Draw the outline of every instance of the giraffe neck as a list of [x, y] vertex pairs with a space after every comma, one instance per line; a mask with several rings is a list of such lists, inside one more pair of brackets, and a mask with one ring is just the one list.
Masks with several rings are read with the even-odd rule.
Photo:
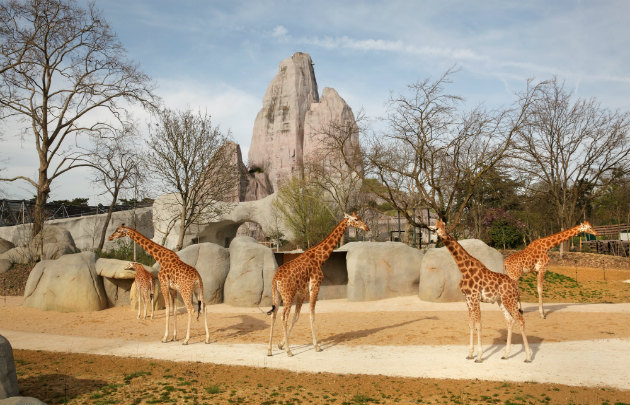
[[137, 231], [131, 228], [127, 228], [127, 232], [128, 236], [142, 247], [145, 251], [147, 253], [154, 257], [156, 261], [162, 264], [161, 261], [164, 257], [165, 253], [169, 250], [158, 244], [149, 239]]
[[459, 265], [460, 261], [466, 258], [470, 257], [467, 251], [458, 243], [456, 239], [447, 234], [441, 237], [443, 242], [453, 257], [456, 263], [458, 268], [463, 275], [465, 273]]
[[559, 244], [580, 233], [580, 227], [579, 225], [569, 229], [540, 239], [543, 245], [547, 250]]
[[309, 249], [306, 251], [309, 252], [316, 253], [316, 258], [322, 263], [327, 260], [330, 255], [343, 235], [348, 226], [348, 223], [345, 217], [331, 232], [327, 237], [323, 239], [320, 243]]

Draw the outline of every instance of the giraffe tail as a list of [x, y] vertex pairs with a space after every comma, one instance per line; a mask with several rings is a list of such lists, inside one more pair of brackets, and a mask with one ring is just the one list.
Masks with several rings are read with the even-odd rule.
[[204, 301], [203, 292], [203, 283], [201, 277], [202, 276], [199, 276], [198, 287], [198, 292], [197, 296], [198, 300], [197, 318], [195, 319], [199, 320], [200, 312], [201, 314], [202, 302]]
[[272, 307], [269, 311], [265, 312], [268, 314], [266, 315], [272, 315], [274, 312], [276, 308], [277, 287], [277, 284], [275, 280], [272, 280], [272, 286], [271, 284], [272, 294]]

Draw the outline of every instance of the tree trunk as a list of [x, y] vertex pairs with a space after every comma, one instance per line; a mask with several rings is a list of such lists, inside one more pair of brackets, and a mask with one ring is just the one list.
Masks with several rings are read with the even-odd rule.
[[180, 221], [180, 228], [178, 240], [177, 244], [174, 251], [178, 251], [182, 249], [183, 245], [184, 237], [186, 229], [185, 225], [186, 213], [185, 206], [183, 206]]
[[117, 187], [114, 191], [112, 201], [108, 209], [108, 214], [107, 212], [106, 220], [101, 231], [101, 234], [99, 244], [97, 248], [98, 251], [102, 251], [104, 244], [108, 226], [111, 220], [112, 214], [117, 201], [117, 197], [119, 190]]
[[45, 205], [50, 192], [50, 182], [48, 178], [46, 169], [39, 169], [39, 177], [33, 217], [32, 238], [35, 238], [43, 229], [45, 218]]

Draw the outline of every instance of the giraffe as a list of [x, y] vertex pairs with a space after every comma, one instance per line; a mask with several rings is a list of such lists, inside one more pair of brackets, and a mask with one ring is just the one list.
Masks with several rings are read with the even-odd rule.
[[[205, 343], [209, 343], [209, 332], [207, 318], [206, 306], [203, 295], [203, 282], [197, 270], [193, 267], [183, 262], [176, 253], [152, 241], [137, 231], [122, 224], [116, 230], [109, 238], [110, 241], [127, 236], [136, 242], [161, 265], [158, 277], [166, 305], [166, 330], [162, 342], [166, 343], [168, 339], [171, 298], [173, 307], [174, 327], [172, 341], [176, 341], [177, 326], [175, 302], [179, 291], [186, 307], [188, 315], [187, 333], [183, 345], [187, 345], [190, 338], [190, 331], [193, 309], [192, 297], [195, 287], [197, 287], [198, 309], [197, 319], [203, 310], [204, 316], [205, 330], [206, 334]], [[171, 289], [176, 290], [171, 296]]]
[[144, 300], [144, 314], [143, 319], [146, 319], [148, 302], [150, 302], [151, 306], [151, 319], [154, 319], [154, 299], [155, 285], [153, 275], [147, 271], [142, 264], [135, 262], [129, 262], [125, 269], [130, 270], [135, 270], [135, 282], [137, 291], [138, 303], [138, 312], [137, 319], [140, 319], [142, 303]]
[[[280, 300], [283, 301], [282, 323], [284, 334], [283, 341], [277, 346], [282, 350], [284, 346], [288, 356], [293, 356], [289, 346], [289, 335], [299, 316], [304, 299], [308, 296], [310, 303], [310, 323], [314, 347], [317, 352], [322, 351], [317, 342], [315, 324], [315, 307], [320, 286], [324, 277], [321, 266], [327, 260], [346, 230], [350, 226], [367, 231], [368, 227], [359, 216], [353, 213], [353, 215], [344, 214], [344, 218], [340, 221], [328, 236], [315, 246], [305, 251], [294, 259], [280, 266], [276, 271], [271, 284], [272, 292], [272, 309], [266, 313], [272, 316], [268, 352], [268, 356], [272, 356], [272, 342], [274, 326]], [[295, 312], [290, 327], [288, 327], [288, 320], [294, 299], [296, 303]]]
[[549, 249], [559, 244], [580, 233], [585, 232], [597, 236], [597, 233], [588, 221], [584, 221], [583, 223], [567, 230], [542, 238], [534, 240], [523, 250], [515, 253], [507, 257], [504, 262], [504, 273], [517, 282], [523, 273], [528, 273], [532, 271], [537, 272], [537, 290], [539, 301], [539, 313], [541, 318], [545, 319], [542, 300], [543, 286], [543, 282], [549, 258], [547, 253]]
[[516, 282], [505, 274], [492, 272], [477, 259], [472, 256], [451, 236], [445, 231], [445, 223], [439, 219], [436, 223], [436, 232], [453, 257], [462, 275], [462, 279], [459, 286], [466, 299], [469, 315], [469, 322], [470, 334], [468, 359], [474, 359], [474, 332], [476, 328], [477, 336], [478, 354], [475, 362], [482, 363], [481, 326], [481, 319], [480, 302], [498, 303], [503, 312], [506, 319], [508, 332], [506, 346], [503, 359], [507, 359], [510, 352], [512, 329], [515, 319], [518, 323], [522, 335], [526, 356], [525, 362], [531, 362], [532, 353], [529, 347], [524, 328], [525, 324], [522, 312], [519, 308], [519, 291]]

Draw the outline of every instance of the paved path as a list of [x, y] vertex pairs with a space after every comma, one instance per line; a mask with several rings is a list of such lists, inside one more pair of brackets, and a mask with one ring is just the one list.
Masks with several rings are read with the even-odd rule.
[[220, 364], [249, 366], [313, 372], [325, 372], [351, 374], [377, 374], [402, 377], [467, 379], [474, 378], [497, 381], [525, 381], [583, 386], [607, 386], [630, 391], [630, 339], [618, 339], [532, 344], [533, 362], [528, 364], [523, 362], [525, 355], [520, 344], [512, 344], [512, 356], [507, 360], [501, 360], [504, 345], [484, 346], [484, 361], [480, 364], [465, 359], [468, 347], [456, 345], [434, 346], [364, 346], [324, 345], [324, 352], [316, 353], [310, 345], [292, 346], [295, 357], [289, 358], [282, 352], [276, 349], [272, 357], [266, 356], [266, 346], [258, 344], [224, 344], [212, 343], [207, 345], [200, 343], [184, 346], [178, 343], [157, 343], [32, 333], [0, 330], [11, 343], [14, 349], [41, 350], [74, 353], [83, 353], [179, 361], [210, 362]]

